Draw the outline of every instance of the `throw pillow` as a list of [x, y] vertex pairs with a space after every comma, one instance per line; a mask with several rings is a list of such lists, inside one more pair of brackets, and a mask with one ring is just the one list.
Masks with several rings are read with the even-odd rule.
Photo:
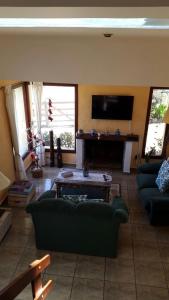
[[156, 183], [160, 191], [160, 192], [164, 192], [168, 190], [169, 188], [169, 162], [165, 160], [161, 166], [161, 167], [159, 171], [158, 175], [156, 179]]
[[78, 204], [84, 202], [104, 202], [104, 199], [89, 199], [88, 200], [87, 195], [64, 195], [61, 197], [65, 200], [69, 200], [75, 203], [76, 204]]
[[62, 195], [62, 198], [65, 200], [70, 200], [75, 203], [77, 203], [81, 202], [86, 201], [87, 197], [87, 195]]

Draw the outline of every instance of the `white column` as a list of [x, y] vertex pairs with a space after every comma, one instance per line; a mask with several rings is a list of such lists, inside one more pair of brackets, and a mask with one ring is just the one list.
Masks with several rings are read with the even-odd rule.
[[76, 139], [76, 167], [77, 169], [81, 169], [83, 168], [84, 158], [84, 140], [82, 139]]
[[132, 148], [132, 141], [126, 141], [124, 146], [123, 161], [123, 172], [126, 173], [130, 173], [131, 160]]

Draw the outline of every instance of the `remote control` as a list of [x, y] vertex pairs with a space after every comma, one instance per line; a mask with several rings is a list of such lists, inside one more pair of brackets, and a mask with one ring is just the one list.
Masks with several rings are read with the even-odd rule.
[[104, 181], [107, 181], [107, 178], [105, 174], [103, 174]]

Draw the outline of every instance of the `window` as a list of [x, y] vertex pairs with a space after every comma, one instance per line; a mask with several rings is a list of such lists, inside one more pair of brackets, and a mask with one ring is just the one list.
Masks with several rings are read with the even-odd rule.
[[17, 135], [19, 148], [19, 154], [23, 157], [28, 151], [29, 145], [28, 147], [27, 133], [27, 129], [29, 125], [28, 118], [26, 103], [26, 101], [25, 86], [23, 85], [18, 85], [20, 86], [13, 87], [14, 101], [15, 115], [17, 131]]
[[[77, 129], [76, 124], [77, 115], [76, 117], [77, 105], [77, 85], [63, 85], [47, 84], [43, 84], [43, 92], [41, 110], [41, 131], [43, 138], [45, 141], [45, 146], [50, 146], [49, 135], [49, 131], [53, 129], [54, 137], [54, 143], [56, 147], [56, 139], [60, 137], [62, 149], [68, 151], [75, 151], [75, 133]], [[32, 120], [35, 128], [36, 126], [36, 118], [34, 112], [34, 105], [32, 102]], [[51, 109], [52, 114], [50, 114], [49, 109]], [[51, 102], [51, 107], [49, 106], [49, 102]], [[48, 118], [51, 117], [52, 121]]]
[[169, 88], [151, 88], [150, 91], [149, 105], [147, 115], [147, 120], [145, 130], [144, 143], [143, 152], [143, 156], [147, 154], [149, 154], [154, 157], [160, 157], [164, 155], [165, 149], [164, 141], [166, 133], [166, 125], [163, 121], [163, 118], [166, 111], [169, 105]]

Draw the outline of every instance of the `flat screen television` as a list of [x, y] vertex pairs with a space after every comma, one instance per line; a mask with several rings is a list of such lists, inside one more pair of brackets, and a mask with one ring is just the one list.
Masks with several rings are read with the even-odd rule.
[[134, 97], [135, 96], [111, 95], [92, 95], [92, 119], [99, 119], [120, 120], [132, 120], [133, 105]]

